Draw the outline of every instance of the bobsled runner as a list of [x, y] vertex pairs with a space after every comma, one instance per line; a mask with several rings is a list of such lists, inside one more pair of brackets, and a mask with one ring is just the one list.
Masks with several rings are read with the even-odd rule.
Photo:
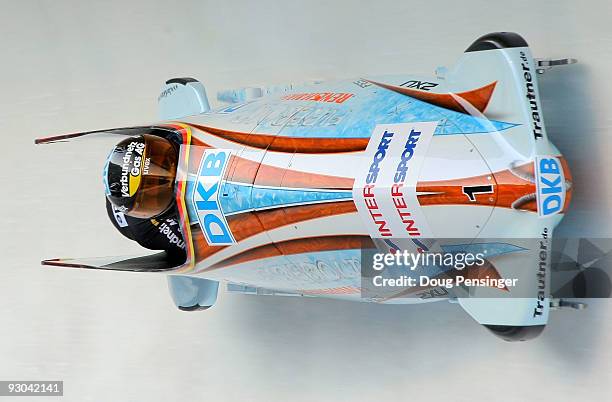
[[[516, 33], [503, 32], [485, 35], [470, 45], [453, 68], [440, 70], [436, 76], [391, 75], [270, 88], [251, 88], [221, 92], [219, 98], [227, 103], [211, 111], [203, 84], [190, 78], [168, 80], [159, 98], [160, 123], [37, 139], [40, 144], [99, 134], [122, 136], [145, 134], [175, 139], [181, 143], [175, 193], [187, 254], [184, 261], [169, 260], [164, 253], [133, 257], [44, 260], [45, 265], [96, 269], [166, 273], [174, 302], [183, 310], [202, 310], [214, 305], [220, 281], [227, 284], [230, 291], [252, 294], [319, 297], [382, 303], [419, 303], [442, 300], [456, 302], [478, 322], [505, 340], [526, 340], [539, 334], [546, 325], [551, 307], [550, 286], [550, 247], [553, 231], [569, 207], [573, 186], [568, 164], [546, 134], [536, 75], [551, 66], [572, 61], [535, 61], [525, 40]], [[486, 257], [486, 270], [467, 277], [515, 278], [523, 284], [520, 293], [511, 287], [466, 286], [462, 293], [433, 282], [382, 297], [364, 293], [362, 263], [368, 250], [426, 252], [482, 251]], [[453, 274], [442, 270], [433, 275], [447, 278]]]

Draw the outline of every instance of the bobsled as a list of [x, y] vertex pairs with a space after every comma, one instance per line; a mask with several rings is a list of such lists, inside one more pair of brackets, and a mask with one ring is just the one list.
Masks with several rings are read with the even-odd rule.
[[[557, 64], [568, 64], [571, 60], [534, 60], [526, 41], [516, 33], [503, 32], [484, 35], [471, 44], [452, 68], [441, 68], [431, 77], [402, 74], [270, 87], [257, 87], [223, 91], [217, 94], [222, 106], [211, 109], [203, 83], [190, 78], [168, 79], [158, 99], [161, 122], [157, 123], [36, 139], [41, 144], [102, 135], [126, 136], [145, 133], [174, 139], [181, 142], [175, 192], [187, 254], [184, 261], [170, 261], [161, 253], [130, 257], [53, 259], [44, 260], [43, 265], [167, 274], [171, 296], [180, 310], [203, 310], [215, 305], [220, 282], [233, 292], [263, 295], [319, 297], [366, 302], [411, 304], [445, 300], [457, 303], [479, 323], [505, 340], [525, 340], [537, 336], [547, 323], [552, 301], [550, 294], [550, 247], [554, 229], [570, 206], [572, 180], [568, 164], [547, 135], [538, 88], [538, 74]], [[487, 278], [513, 278], [522, 283], [520, 292], [510, 287], [462, 286], [460, 292], [433, 281], [384, 296], [364, 291], [364, 263], [368, 250], [391, 252], [481, 251], [485, 256]], [[438, 270], [433, 277], [452, 277], [448, 271]], [[482, 277], [482, 272], [471, 275], [472, 279]]]

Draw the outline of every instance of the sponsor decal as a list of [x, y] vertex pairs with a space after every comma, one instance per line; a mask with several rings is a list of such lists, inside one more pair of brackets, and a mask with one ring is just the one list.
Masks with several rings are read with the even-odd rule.
[[326, 127], [339, 125], [348, 113], [330, 105], [304, 106], [288, 106], [282, 103], [277, 104], [271, 104], [255, 105], [245, 110], [235, 112], [231, 121], [232, 123], [243, 124], [252, 124], [291, 127]]
[[369, 87], [373, 85], [372, 83], [364, 79], [359, 79], [353, 82], [353, 83], [361, 88], [365, 88]]
[[171, 95], [178, 89], [178, 84], [174, 84], [174, 85], [169, 87], [161, 92], [161, 93], [158, 98], [158, 101]]
[[121, 176], [120, 180], [121, 186], [121, 197], [132, 197], [139, 188], [141, 179], [143, 163], [145, 156], [145, 142], [133, 141], [128, 144], [122, 161]]
[[548, 264], [548, 243], [549, 233], [548, 228], [544, 228], [541, 235], [542, 239], [540, 242], [538, 257], [538, 267], [536, 275], [537, 279], [537, 296], [536, 305], [533, 311], [533, 318], [540, 316], [544, 313], [546, 293], [546, 276]]
[[231, 150], [215, 149], [207, 149], [202, 157], [195, 182], [192, 199], [193, 206], [198, 216], [198, 220], [204, 234], [206, 240], [209, 245], [228, 245], [236, 243], [228, 224], [224, 214], [221, 209], [219, 199], [221, 182], [222, 180], [231, 155]]
[[351, 93], [339, 93], [325, 92], [323, 93], [304, 93], [290, 94], [282, 97], [281, 99], [286, 100], [295, 100], [310, 101], [321, 102], [336, 103], [341, 104], [355, 95]]
[[416, 184], [423, 161], [438, 122], [419, 122], [417, 123], [383, 124], [376, 126], [364, 154], [364, 161], [357, 174], [353, 191], [353, 196], [360, 214], [372, 238], [396, 238], [431, 237], [431, 233], [420, 209], [416, 191]]
[[428, 91], [432, 88], [433, 88], [437, 86], [439, 84], [430, 82], [417, 80], [411, 80], [403, 83], [398, 86], [409, 88], [419, 89], [421, 90]]
[[149, 173], [150, 162], [150, 158], [144, 157], [144, 162], [142, 174], [144, 175], [148, 175]]
[[325, 284], [333, 286], [338, 284], [337, 282], [345, 283], [360, 279], [360, 258], [346, 258], [338, 257], [332, 261], [319, 259], [315, 256], [309, 261], [287, 264], [266, 265], [256, 270], [257, 276], [264, 280], [271, 281], [276, 281], [281, 280], [292, 284], [299, 285]]
[[448, 297], [449, 293], [445, 288], [441, 287], [436, 287], [422, 292], [416, 293], [416, 297], [417, 297], [424, 300], [426, 299], [430, 299], [440, 297], [444, 298]]
[[366, 180], [366, 184], [363, 188], [362, 197], [365, 205], [373, 222], [377, 228], [378, 236], [375, 237], [386, 237], [393, 236], [389, 227], [388, 227], [386, 219], [380, 208], [376, 199], [374, 191], [380, 170], [380, 165], [387, 155], [387, 150], [394, 134], [385, 130], [377, 146], [377, 149], [372, 160]]
[[534, 139], [539, 141], [543, 136], [543, 125], [540, 113], [539, 99], [538, 98], [535, 89], [535, 76], [533, 75], [529, 65], [529, 61], [525, 53], [521, 50], [520, 55], [524, 81], [525, 85], [526, 98], [531, 109], [531, 115]]
[[541, 217], [548, 217], [559, 213], [563, 210], [566, 194], [566, 185], [562, 166], [558, 158], [553, 156], [538, 156], [535, 161], [537, 196], [537, 203], [538, 215]]
[[113, 205], [112, 206], [113, 216], [119, 227], [127, 227], [128, 225], [124, 212], [119, 208]]
[[393, 200], [393, 204], [401, 221], [405, 226], [405, 230], [411, 236], [420, 236], [421, 234], [415, 220], [412, 216], [414, 212], [412, 212], [414, 208], [408, 207], [405, 197], [404, 192], [405, 183], [408, 175], [408, 171], [413, 169], [411, 161], [413, 157], [421, 135], [422, 131], [417, 131], [413, 128], [407, 138], [399, 162], [397, 166], [391, 191], [391, 195]]
[[169, 244], [175, 244], [179, 248], [185, 250], [185, 243], [182, 238], [177, 232], [179, 230], [178, 223], [176, 220], [168, 218], [165, 221], [158, 225], [158, 229], [161, 234], [166, 236], [168, 240]]

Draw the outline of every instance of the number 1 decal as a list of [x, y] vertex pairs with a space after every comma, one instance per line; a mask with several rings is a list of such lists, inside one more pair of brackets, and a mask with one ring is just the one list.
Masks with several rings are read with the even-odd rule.
[[468, 198], [471, 202], [476, 202], [476, 198], [475, 195], [478, 194], [484, 194], [493, 193], [493, 186], [491, 185], [480, 185], [476, 186], [462, 186], [463, 192]]

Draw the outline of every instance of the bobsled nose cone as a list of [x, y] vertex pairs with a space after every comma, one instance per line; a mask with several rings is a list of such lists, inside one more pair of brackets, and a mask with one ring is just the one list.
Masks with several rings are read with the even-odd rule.
[[533, 339], [540, 335], [546, 325], [522, 326], [491, 325], [483, 325], [488, 329], [497, 336], [509, 342], [524, 341], [528, 340]]

